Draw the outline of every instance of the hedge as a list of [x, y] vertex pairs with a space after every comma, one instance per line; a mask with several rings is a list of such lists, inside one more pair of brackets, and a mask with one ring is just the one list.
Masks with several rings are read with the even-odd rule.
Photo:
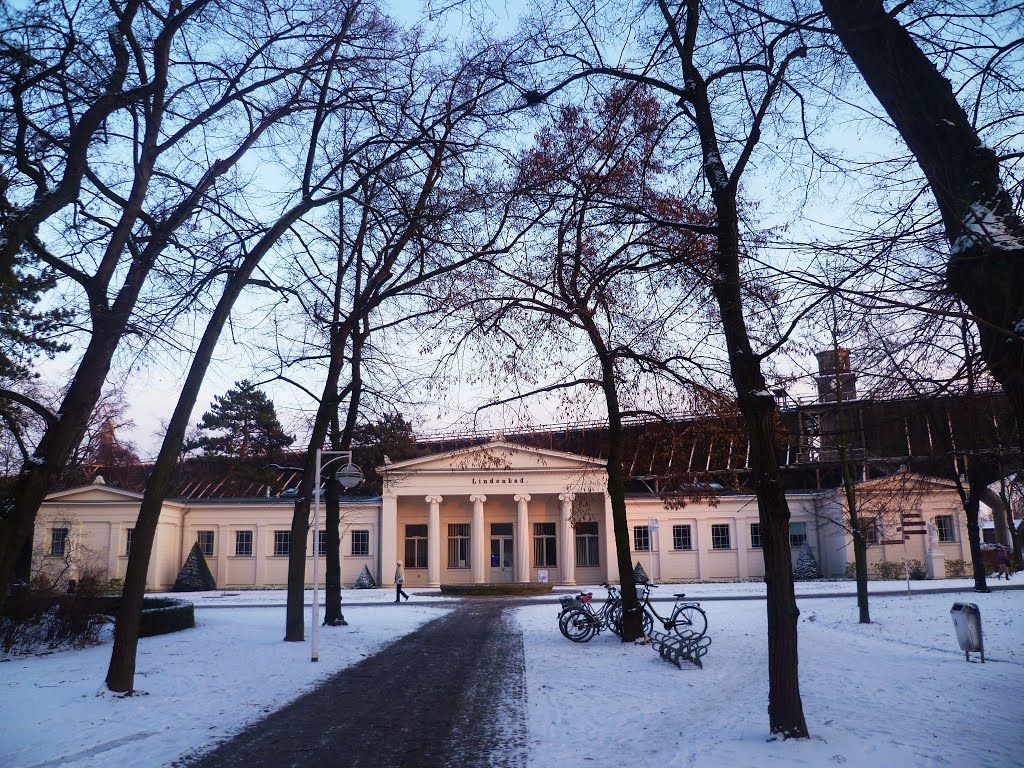
[[[143, 601], [143, 608], [140, 622], [139, 637], [147, 637], [170, 633], [194, 627], [194, 605], [190, 601], [167, 597], [146, 597]], [[111, 597], [106, 599], [103, 610], [107, 613], [117, 616], [121, 597]]]

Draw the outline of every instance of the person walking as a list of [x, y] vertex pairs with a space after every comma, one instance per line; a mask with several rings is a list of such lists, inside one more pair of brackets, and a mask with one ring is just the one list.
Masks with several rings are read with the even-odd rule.
[[403, 563], [400, 559], [397, 563], [395, 574], [396, 594], [395, 602], [398, 604], [403, 596], [407, 600], [409, 599], [409, 595], [404, 592], [403, 587], [405, 576]]
[[1009, 567], [1010, 559], [1007, 551], [1000, 546], [997, 553], [997, 561], [998, 571], [997, 580], [1002, 578], [1005, 574], [1006, 579], [1009, 580], [1011, 575]]

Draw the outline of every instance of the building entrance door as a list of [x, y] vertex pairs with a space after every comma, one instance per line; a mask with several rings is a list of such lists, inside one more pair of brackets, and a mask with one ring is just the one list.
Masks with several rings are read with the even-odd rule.
[[490, 583], [509, 582], [514, 581], [514, 543], [512, 523], [492, 523], [491, 528], [490, 557], [490, 574], [489, 579]]

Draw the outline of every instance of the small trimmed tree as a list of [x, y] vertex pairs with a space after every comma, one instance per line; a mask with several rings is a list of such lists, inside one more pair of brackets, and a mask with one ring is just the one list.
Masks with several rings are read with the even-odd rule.
[[809, 544], [805, 542], [797, 559], [794, 565], [794, 579], [797, 581], [803, 581], [821, 578], [821, 573], [812, 549]]

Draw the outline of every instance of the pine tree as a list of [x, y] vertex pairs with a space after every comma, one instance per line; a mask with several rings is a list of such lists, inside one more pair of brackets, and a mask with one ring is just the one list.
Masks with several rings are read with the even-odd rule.
[[278, 420], [273, 402], [247, 379], [239, 382], [223, 396], [216, 396], [210, 410], [203, 414], [202, 420], [197, 426], [201, 434], [194, 447], [202, 448], [207, 454], [231, 457], [245, 461], [254, 457], [270, 457], [276, 451], [292, 444], [294, 437], [286, 433]]
[[809, 544], [805, 542], [797, 559], [794, 565], [794, 580], [801, 581], [821, 578], [821, 574], [812, 549]]

